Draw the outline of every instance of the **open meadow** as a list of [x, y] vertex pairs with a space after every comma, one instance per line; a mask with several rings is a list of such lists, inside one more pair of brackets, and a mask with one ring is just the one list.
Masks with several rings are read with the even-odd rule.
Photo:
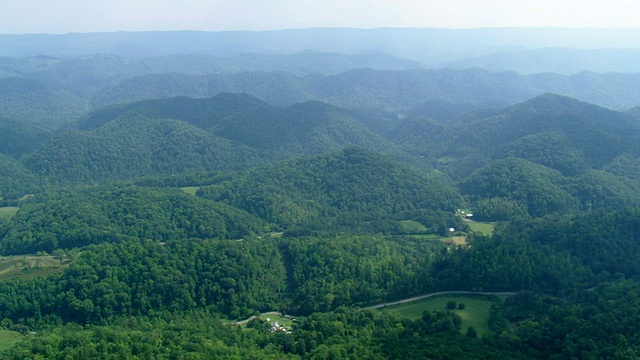
[[17, 332], [13, 331], [0, 329], [0, 352], [10, 348], [16, 343], [22, 339], [23, 335]]
[[[447, 302], [452, 301], [456, 302], [456, 309], [451, 310], [462, 318], [461, 332], [465, 333], [468, 327], [472, 326], [476, 331], [479, 337], [483, 336], [489, 333], [488, 324], [491, 306], [491, 302], [486, 296], [444, 295], [424, 299], [405, 304], [397, 305], [385, 308], [385, 311], [392, 311], [413, 320], [421, 318], [423, 311], [430, 311], [447, 310]], [[460, 303], [464, 304], [464, 308], [459, 310], [458, 306]]]

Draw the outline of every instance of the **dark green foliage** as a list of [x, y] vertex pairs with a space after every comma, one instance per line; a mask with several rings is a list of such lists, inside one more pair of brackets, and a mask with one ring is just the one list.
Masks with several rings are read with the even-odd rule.
[[640, 273], [640, 264], [638, 260], [640, 256], [640, 214], [637, 208], [612, 212], [601, 211], [584, 214], [570, 215], [558, 218], [548, 218], [515, 223], [505, 229], [501, 236], [506, 237], [516, 236], [523, 240], [533, 242], [537, 245], [544, 244], [553, 248], [557, 251], [567, 251], [580, 260], [596, 274], [604, 272], [611, 274], [621, 273], [628, 277], [637, 277]]
[[559, 252], [554, 248], [522, 239], [515, 233], [501, 233], [491, 239], [475, 235], [470, 241], [471, 249], [454, 251], [434, 264], [432, 277], [439, 280], [438, 288], [483, 291], [508, 291], [535, 290], [543, 292], [560, 293], [571, 290], [575, 286], [587, 286], [591, 280], [591, 271], [582, 265], [579, 260], [565, 252]]
[[379, 237], [346, 237], [329, 240], [312, 238], [292, 239], [282, 242], [282, 250], [288, 271], [290, 289], [293, 294], [292, 311], [297, 314], [306, 314], [316, 311], [325, 311], [341, 306], [362, 305], [396, 299], [412, 294], [423, 292], [430, 288], [432, 280], [427, 273], [432, 260], [442, 247], [441, 243], [400, 238], [387, 240]]
[[480, 199], [487, 198], [506, 198], [525, 208], [531, 216], [541, 216], [551, 213], [563, 213], [578, 209], [578, 202], [562, 185], [564, 178], [559, 172], [527, 161], [515, 158], [509, 158], [504, 160], [494, 162], [487, 166], [475, 172], [461, 182], [460, 187], [463, 193], [467, 194]]
[[21, 122], [14, 120], [4, 118], [0, 118], [0, 154], [18, 158], [22, 155], [33, 151], [48, 139], [51, 135], [47, 132], [25, 122]]
[[451, 310], [455, 309], [457, 304], [456, 303], [455, 301], [448, 301], [446, 305], [447, 309]]
[[[461, 202], [459, 194], [439, 176], [426, 174], [401, 166], [375, 153], [358, 148], [349, 148], [339, 152], [250, 171], [218, 184], [201, 188], [199, 195], [217, 201], [221, 201], [240, 208], [285, 228], [296, 226], [315, 226], [327, 221], [343, 226], [357, 226], [364, 221], [377, 222], [386, 219], [391, 215], [413, 210], [445, 210], [451, 213]], [[330, 230], [324, 225], [322, 230]]]
[[150, 239], [158, 242], [182, 238], [210, 238], [239, 239], [263, 231], [264, 223], [249, 214], [226, 205], [195, 197], [176, 189], [154, 189], [134, 187], [96, 187], [77, 190], [64, 190], [38, 195], [22, 203], [19, 213], [7, 224], [7, 230], [0, 243], [3, 253], [34, 253], [38, 251], [50, 252], [59, 248], [67, 249], [105, 242], [117, 242], [127, 239]]
[[128, 241], [117, 244], [102, 244], [87, 248], [61, 275], [48, 278], [38, 278], [23, 282], [10, 282], [0, 283], [1, 293], [14, 295], [0, 297], [0, 313], [2, 317], [17, 321], [24, 318], [45, 322], [57, 319], [79, 323], [94, 323], [119, 315], [140, 315], [170, 311], [181, 311], [207, 307], [218, 313], [234, 318], [245, 317], [257, 310], [263, 311], [281, 306], [285, 287], [285, 274], [275, 243], [260, 241], [196, 240], [181, 240], [162, 243], [146, 241]]
[[116, 179], [129, 179], [149, 175], [171, 174], [197, 170], [224, 170], [244, 168], [259, 161], [256, 153], [249, 148], [212, 135], [202, 130], [179, 121], [152, 119], [138, 116], [122, 117], [92, 132], [69, 131], [54, 138], [39, 149], [25, 158], [25, 165], [35, 173], [53, 182], [99, 182]]
[[38, 188], [39, 182], [36, 176], [27, 169], [19, 161], [1, 154], [0, 155], [0, 200], [12, 200], [20, 198], [25, 195], [33, 192]]

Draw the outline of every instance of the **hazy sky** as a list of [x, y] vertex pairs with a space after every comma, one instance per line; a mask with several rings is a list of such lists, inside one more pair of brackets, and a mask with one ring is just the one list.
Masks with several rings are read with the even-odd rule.
[[153, 30], [256, 30], [319, 27], [354, 27], [363, 28], [386, 27], [432, 27], [455, 28], [499, 27], [511, 26], [526, 27], [554, 26], [561, 27], [629, 27], [640, 28], [640, 3], [636, 0], [458, 0], [217, 0], [0, 0], [0, 33], [50, 33]]

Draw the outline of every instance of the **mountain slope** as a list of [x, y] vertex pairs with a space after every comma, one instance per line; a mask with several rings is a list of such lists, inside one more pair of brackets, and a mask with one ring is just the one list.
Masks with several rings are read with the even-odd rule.
[[105, 242], [119, 242], [129, 239], [146, 239], [160, 241], [194, 238], [203, 239], [213, 238], [228, 239], [237, 239], [263, 231], [264, 222], [247, 213], [222, 204], [189, 195], [177, 189], [126, 187], [111, 187], [105, 186], [71, 190], [52, 191], [45, 194], [39, 194], [20, 205], [20, 210], [6, 226], [6, 232], [0, 239], [0, 250], [3, 254], [34, 253], [38, 251], [51, 251], [59, 248], [67, 249]]
[[78, 119], [87, 113], [89, 109], [85, 101], [76, 96], [34, 80], [16, 77], [0, 78], [0, 116], [37, 124], [44, 128], [53, 130], [64, 124]]
[[40, 145], [50, 138], [51, 134], [39, 128], [27, 123], [5, 118], [0, 118], [0, 154], [3, 154], [14, 157], [18, 157], [24, 154], [35, 150]]
[[[345, 227], [367, 226], [367, 222], [371, 222], [370, 226], [383, 232], [393, 215], [400, 215], [404, 212], [416, 212], [414, 216], [423, 211], [442, 219], [444, 223], [453, 216], [453, 211], [459, 206], [461, 199], [457, 191], [438, 176], [425, 174], [400, 165], [378, 154], [359, 148], [350, 147], [344, 150], [332, 153], [249, 171], [214, 185], [203, 187], [199, 194], [206, 198], [227, 203], [243, 209], [283, 228], [303, 227], [308, 231], [315, 229], [329, 232], [326, 223], [334, 224], [332, 232]], [[447, 212], [449, 217], [441, 213]]]
[[53, 138], [35, 152], [25, 157], [24, 161], [27, 167], [40, 176], [54, 182], [99, 182], [118, 179], [130, 179], [151, 175], [165, 175], [198, 170], [227, 170], [245, 168], [258, 162], [258, 155], [251, 149], [210, 134], [196, 127], [177, 120], [151, 119], [142, 116], [128, 115], [119, 118], [93, 131], [69, 131]]

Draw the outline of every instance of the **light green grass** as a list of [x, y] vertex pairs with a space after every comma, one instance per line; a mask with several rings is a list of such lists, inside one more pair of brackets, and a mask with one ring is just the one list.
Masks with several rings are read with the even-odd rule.
[[473, 326], [479, 336], [483, 336], [489, 333], [488, 322], [490, 313], [491, 303], [486, 297], [478, 296], [468, 296], [457, 295], [453, 296], [439, 296], [422, 300], [415, 302], [385, 308], [385, 311], [391, 311], [396, 312], [405, 317], [414, 320], [421, 318], [424, 310], [433, 311], [442, 310], [446, 310], [446, 303], [453, 300], [458, 304], [463, 302], [466, 306], [463, 310], [458, 309], [452, 310], [462, 318], [461, 331], [464, 334], [469, 326]]
[[423, 233], [427, 231], [428, 230], [425, 226], [418, 222], [411, 220], [404, 220], [399, 222], [403, 230], [407, 233]]
[[484, 235], [491, 236], [493, 235], [494, 227], [495, 229], [495, 225], [494, 223], [482, 222], [477, 222], [473, 221], [473, 222], [469, 221], [471, 222], [467, 222], [472, 231], [480, 233]]
[[8, 220], [12, 218], [17, 212], [19, 208], [17, 207], [0, 207], [0, 220]]
[[259, 316], [259, 319], [264, 321], [268, 321], [270, 324], [276, 321], [277, 321], [283, 326], [289, 330], [292, 328], [293, 320], [293, 319], [282, 316], [270, 314], [266, 315], [267, 314], [263, 314]]
[[192, 195], [196, 195], [197, 190], [199, 190], [199, 187], [182, 187], [181, 190], [188, 194]]
[[16, 343], [22, 340], [23, 336], [19, 333], [14, 331], [4, 330], [0, 330], [0, 352], [1, 352], [10, 348]]
[[59, 273], [63, 271], [65, 267], [69, 264], [69, 260], [61, 261], [51, 256], [19, 255], [21, 256], [8, 256], [0, 257], [0, 281], [10, 280], [15, 278], [22, 279], [27, 279], [40, 276], [47, 276]]

